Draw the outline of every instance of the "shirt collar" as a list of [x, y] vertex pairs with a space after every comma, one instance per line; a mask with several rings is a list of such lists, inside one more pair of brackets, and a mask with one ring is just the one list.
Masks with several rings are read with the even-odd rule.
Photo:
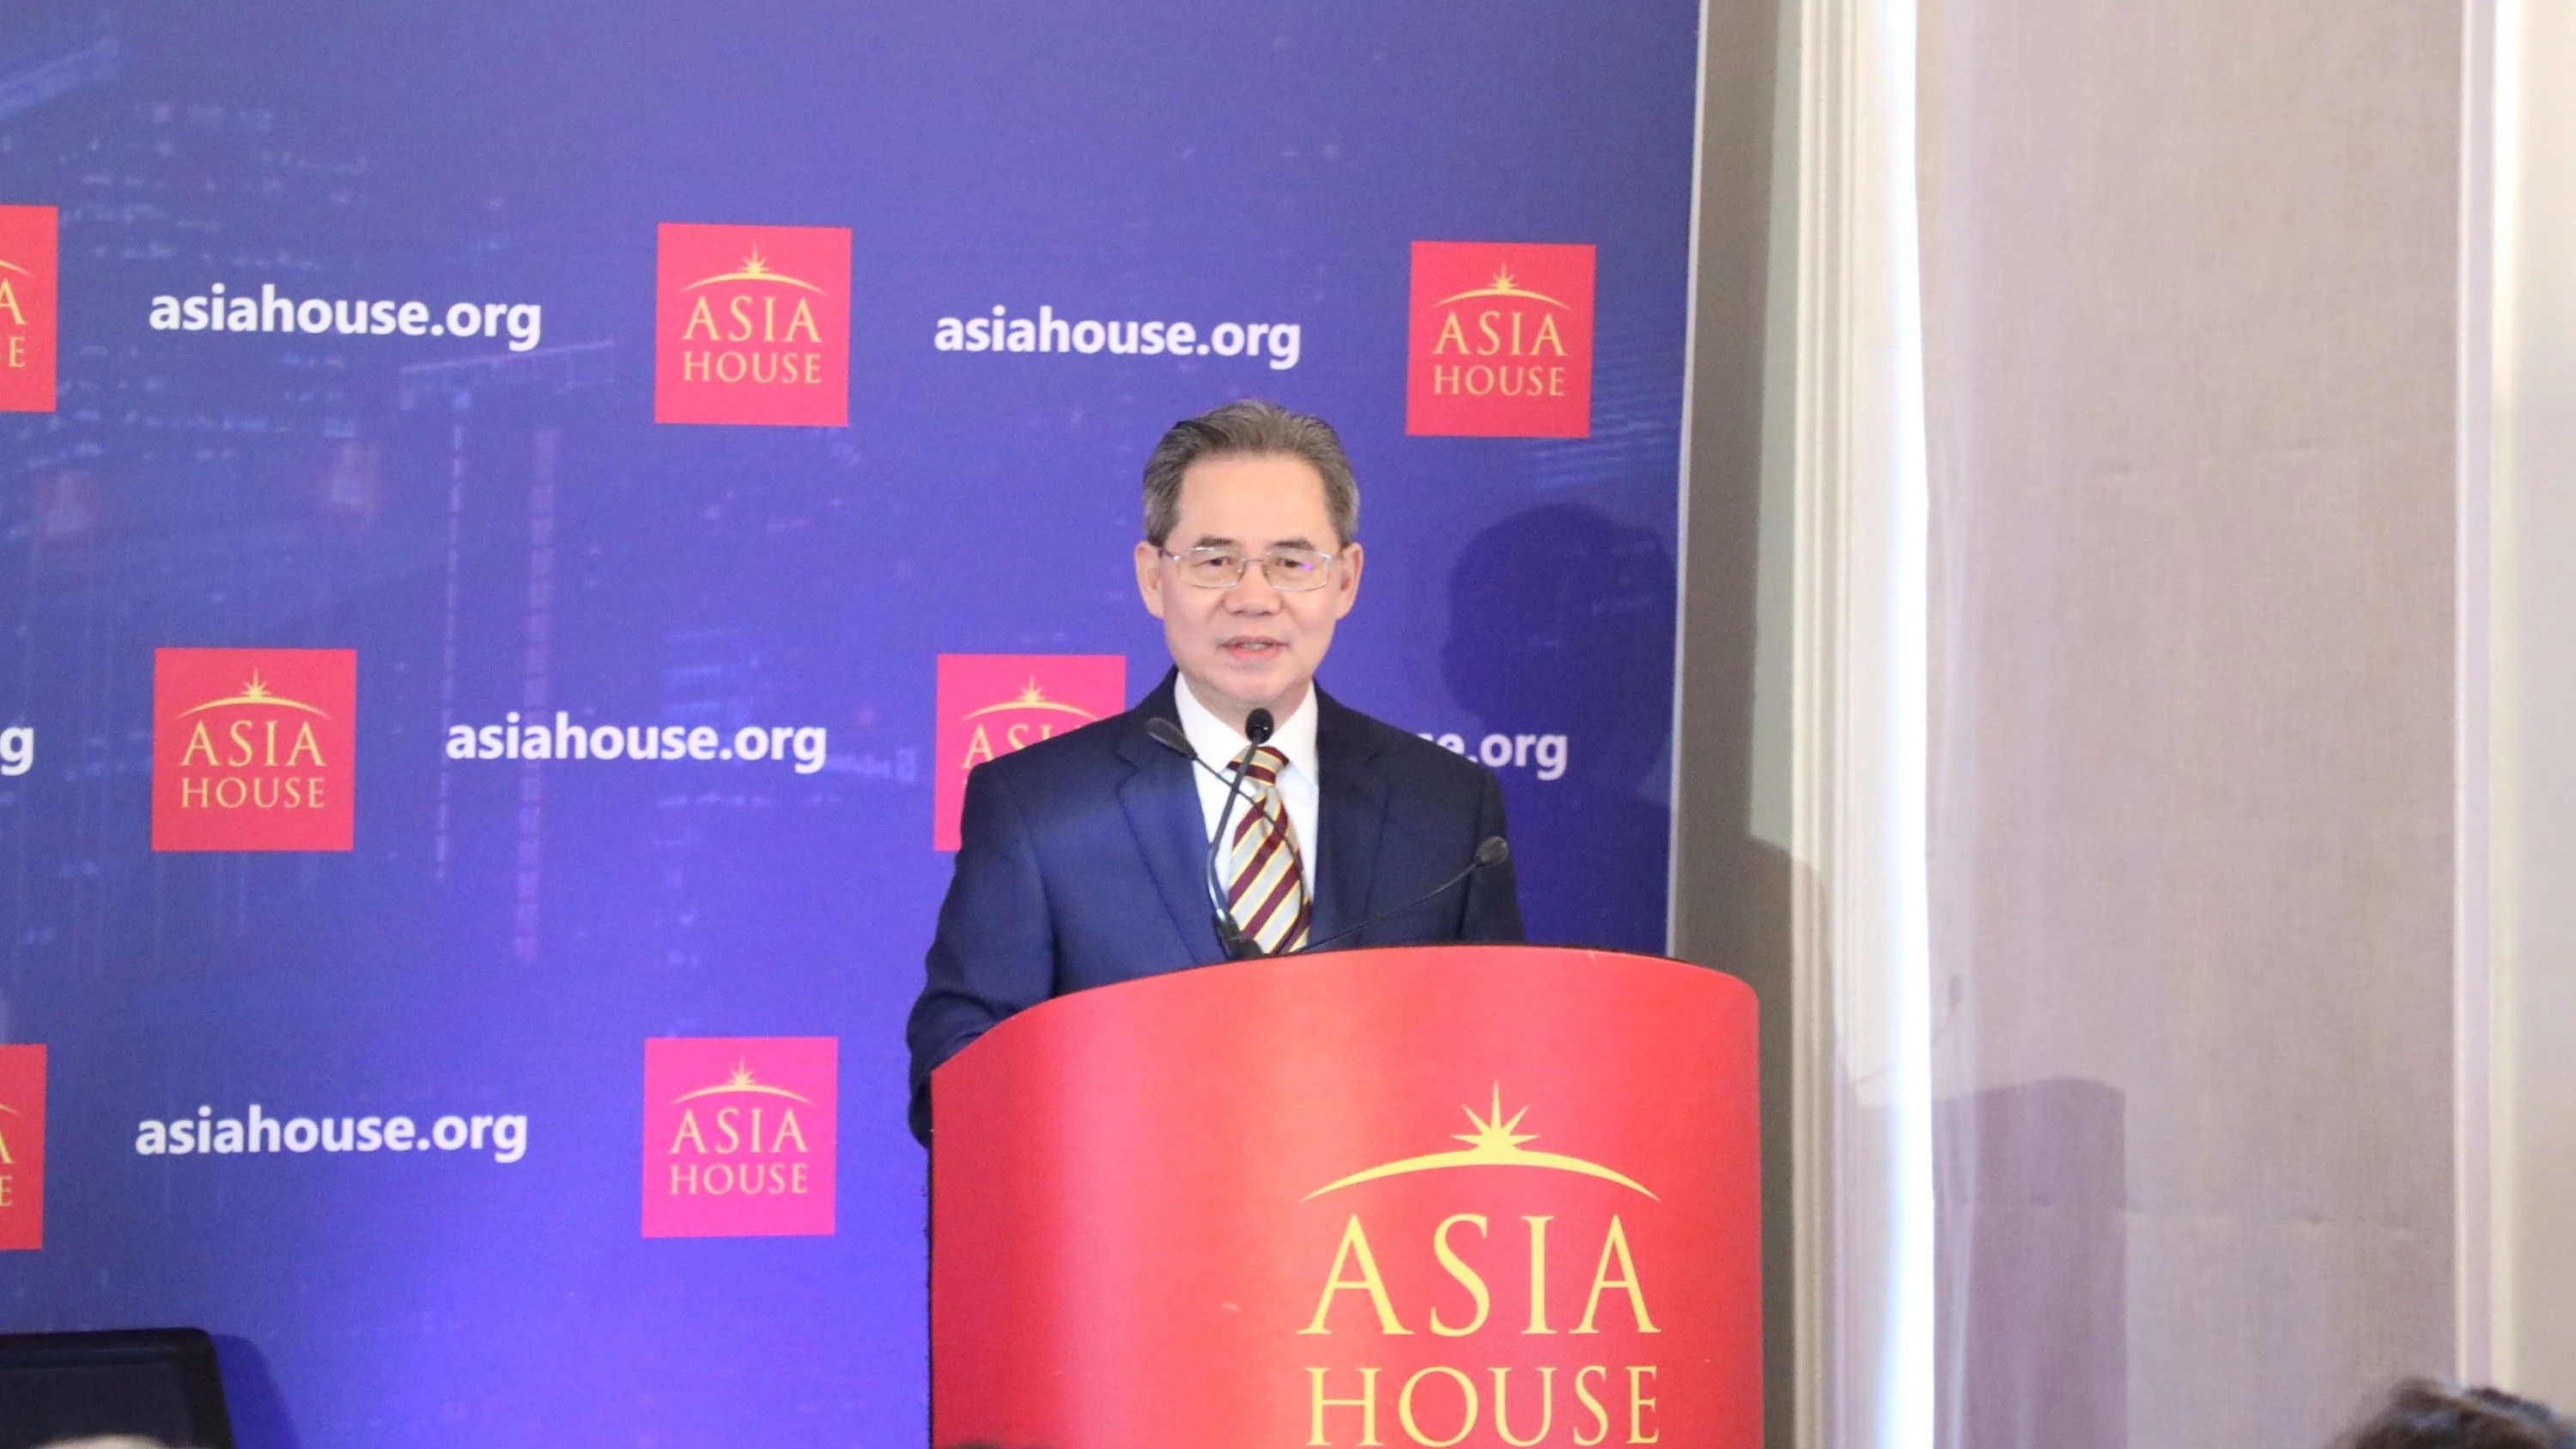
[[[1248, 739], [1199, 702], [1185, 677], [1174, 680], [1176, 712], [1187, 739], [1201, 758], [1220, 771], [1248, 747]], [[1316, 749], [1318, 725], [1317, 691], [1311, 680], [1303, 701], [1285, 720], [1277, 721], [1269, 745], [1285, 757], [1290, 767], [1319, 778]]]

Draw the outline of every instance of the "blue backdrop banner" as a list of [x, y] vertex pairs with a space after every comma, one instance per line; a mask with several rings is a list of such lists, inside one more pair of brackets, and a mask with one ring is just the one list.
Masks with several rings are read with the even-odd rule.
[[199, 1324], [216, 1333], [246, 1446], [919, 1444], [926, 1414], [924, 1155], [906, 1133], [903, 1023], [948, 873], [958, 790], [972, 763], [1125, 707], [1167, 667], [1131, 575], [1140, 464], [1167, 425], [1232, 397], [1269, 396], [1339, 427], [1361, 480], [1368, 583], [1321, 678], [1345, 702], [1491, 764], [1503, 779], [1532, 939], [1658, 951], [1664, 934], [1677, 507], [1697, 7], [1684, 3], [951, 4], [253, 3], [119, 6], [18, 0], [0, 14], [0, 437], [7, 438], [0, 766], [0, 1330]]

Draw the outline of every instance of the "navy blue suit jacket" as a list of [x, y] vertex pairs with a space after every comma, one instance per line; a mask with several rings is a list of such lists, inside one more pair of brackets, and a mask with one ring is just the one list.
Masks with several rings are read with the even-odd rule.
[[[1190, 763], [1149, 736], [1149, 719], [1176, 720], [1174, 671], [1134, 709], [982, 764], [968, 775], [958, 856], [909, 1026], [913, 1131], [927, 1142], [929, 1072], [1005, 1017], [1059, 994], [1223, 961], [1205, 875], [1208, 834]], [[1488, 768], [1348, 708], [1317, 689], [1321, 879], [1310, 881], [1314, 910], [1309, 939], [1316, 942], [1421, 895], [1467, 866], [1481, 841], [1507, 831], [1499, 782]], [[1334, 946], [1520, 941], [1524, 932], [1508, 861]]]

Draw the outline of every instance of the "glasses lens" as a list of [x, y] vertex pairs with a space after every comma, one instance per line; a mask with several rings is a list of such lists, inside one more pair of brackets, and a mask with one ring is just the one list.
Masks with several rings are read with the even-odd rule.
[[1320, 587], [1325, 581], [1333, 555], [1309, 550], [1284, 549], [1273, 552], [1264, 561], [1266, 576], [1274, 588], [1284, 591], [1303, 591]]
[[[1334, 554], [1304, 549], [1282, 549], [1261, 557], [1259, 561], [1270, 587], [1282, 591], [1304, 591], [1319, 588], [1327, 582]], [[1175, 557], [1183, 576], [1190, 584], [1218, 590], [1237, 586], [1245, 575], [1249, 561], [1237, 551], [1209, 546]]]
[[1244, 566], [1242, 556], [1234, 551], [1218, 548], [1195, 549], [1180, 558], [1180, 566], [1186, 580], [1196, 586], [1208, 588], [1229, 588], [1240, 580]]

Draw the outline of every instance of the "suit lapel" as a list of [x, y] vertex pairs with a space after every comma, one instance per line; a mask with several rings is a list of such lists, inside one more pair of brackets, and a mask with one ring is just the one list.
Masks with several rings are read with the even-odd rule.
[[1318, 689], [1319, 829], [1323, 871], [1316, 888], [1311, 939], [1320, 940], [1368, 918], [1374, 906], [1372, 892], [1379, 846], [1387, 814], [1388, 783], [1373, 765], [1374, 754], [1355, 715]]
[[1133, 770], [1117, 791], [1128, 823], [1164, 905], [1196, 965], [1225, 959], [1215, 932], [1205, 873], [1208, 837], [1190, 763], [1152, 740], [1145, 722], [1156, 715], [1178, 723], [1172, 695], [1176, 674], [1168, 674], [1162, 684], [1130, 711], [1119, 753]]

